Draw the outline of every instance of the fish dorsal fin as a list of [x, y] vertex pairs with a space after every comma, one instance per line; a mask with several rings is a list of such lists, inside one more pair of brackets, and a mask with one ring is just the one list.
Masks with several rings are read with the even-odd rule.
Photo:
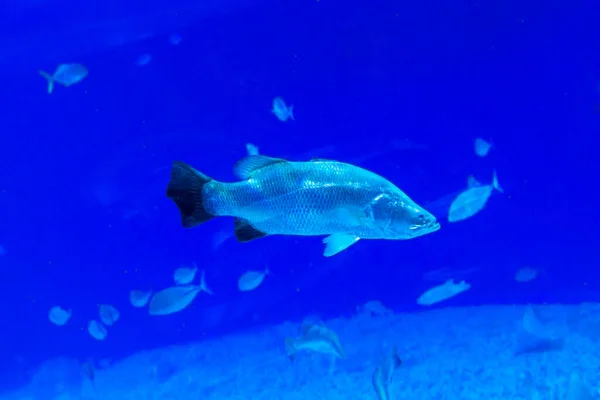
[[468, 188], [472, 188], [481, 186], [481, 183], [472, 175], [468, 177], [467, 184]]
[[243, 179], [247, 179], [256, 171], [271, 165], [279, 163], [287, 162], [287, 160], [259, 155], [250, 155], [238, 161], [234, 166], [234, 173], [238, 178]]
[[337, 161], [329, 159], [321, 158], [313, 158], [309, 161], [314, 162], [335, 162]]

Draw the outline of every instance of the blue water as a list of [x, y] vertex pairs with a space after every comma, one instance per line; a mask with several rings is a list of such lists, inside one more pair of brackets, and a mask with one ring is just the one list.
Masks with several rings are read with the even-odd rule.
[[[47, 47], [20, 41], [18, 49], [28, 57], [3, 61], [6, 72], [0, 92], [0, 283], [2, 304], [0, 355], [0, 388], [8, 392], [28, 385], [40, 363], [60, 357], [82, 361], [89, 358], [119, 360], [145, 351], [209, 340], [290, 321], [298, 324], [308, 315], [318, 315], [324, 320], [354, 315], [357, 306], [376, 299], [395, 311], [412, 314], [423, 310], [414, 300], [435, 283], [422, 278], [425, 272], [448, 267], [472, 285], [471, 290], [435, 307], [521, 304], [577, 304], [600, 300], [597, 242], [598, 133], [600, 129], [600, 33], [597, 22], [600, 9], [592, 4], [536, 1], [357, 2], [293, 0], [271, 4], [228, 3], [173, 24], [159, 9], [141, 34], [132, 33], [121, 43], [84, 46], [86, 38], [76, 33], [60, 36], [49, 23], [49, 38], [63, 37]], [[232, 239], [233, 221], [218, 219], [191, 230], [182, 229], [176, 206], [164, 195], [172, 160], [183, 160], [219, 180], [234, 180], [232, 165], [246, 154], [245, 143], [256, 143], [262, 154], [299, 160], [321, 157], [354, 163], [388, 178], [421, 205], [435, 213], [443, 224], [439, 232], [409, 241], [361, 241], [333, 258], [323, 258], [321, 238], [270, 237], [243, 244]], [[190, 308], [168, 317], [153, 317], [129, 304], [129, 290], [170, 287], [174, 268], [195, 262], [204, 271], [215, 294], [199, 296]], [[449, 225], [446, 219], [449, 203], [465, 187], [469, 174], [488, 184], [495, 169], [505, 194], [494, 193], [483, 211], [466, 221]], [[58, 85], [50, 96], [37, 69], [51, 70], [62, 62], [78, 62], [89, 68], [89, 77], [69, 88]], [[113, 304], [122, 314], [104, 341], [95, 341], [86, 331], [87, 320], [97, 318], [98, 303]], [[255, 292], [239, 293], [236, 281], [245, 270], [268, 267], [273, 273]], [[50, 0], [20, 7], [19, 18], [58, 18], [66, 2], [55, 8]], [[294, 105], [295, 121], [281, 122], [269, 111], [275, 95]], [[74, 312], [67, 326], [57, 327], [48, 322], [48, 310], [57, 304]], [[544, 272], [526, 286], [514, 281], [514, 273], [525, 265]], [[494, 146], [486, 158], [476, 157], [472, 143], [477, 136], [493, 140]], [[9, 43], [12, 32], [21, 39], [42, 34], [28, 25], [17, 32], [1, 31], [2, 43]], [[75, 9], [71, 22], [85, 15], [85, 24], [94, 25], [94, 12]], [[219, 246], [213, 244], [220, 231], [231, 237]], [[222, 316], [212, 320], [207, 315], [220, 307]], [[176, 32], [182, 42], [174, 46], [168, 39]], [[145, 66], [137, 62], [144, 53], [152, 56]], [[4, 17], [9, 19], [18, 12], [9, 6]], [[435, 325], [435, 313], [427, 323]]]

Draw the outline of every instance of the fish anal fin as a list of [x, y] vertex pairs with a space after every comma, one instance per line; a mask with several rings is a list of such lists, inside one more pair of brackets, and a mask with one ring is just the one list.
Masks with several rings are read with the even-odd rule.
[[324, 256], [329, 257], [334, 255], [346, 249], [358, 241], [360, 239], [355, 234], [347, 233], [336, 233], [326, 237], [323, 241], [326, 245], [324, 252]]
[[234, 173], [238, 178], [243, 179], [247, 179], [256, 171], [271, 165], [280, 163], [289, 162], [286, 160], [278, 158], [274, 158], [261, 155], [249, 155], [238, 161], [234, 166]]
[[240, 242], [246, 242], [261, 238], [268, 235], [266, 233], [261, 231], [251, 226], [247, 220], [240, 218], [235, 218], [234, 223], [234, 227], [236, 239]]

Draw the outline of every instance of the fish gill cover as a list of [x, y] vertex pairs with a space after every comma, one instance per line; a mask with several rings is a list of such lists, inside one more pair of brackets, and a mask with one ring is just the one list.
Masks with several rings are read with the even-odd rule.
[[481, 399], [598, 399], [600, 291], [597, 200], [600, 91], [599, 7], [591, 3], [525, 1], [345, 2], [333, 0], [273, 2], [242, 0], [83, 2], [68, 0], [6, 1], [0, 14], [0, 105], [0, 282], [2, 305], [0, 359], [0, 399], [274, 399]]

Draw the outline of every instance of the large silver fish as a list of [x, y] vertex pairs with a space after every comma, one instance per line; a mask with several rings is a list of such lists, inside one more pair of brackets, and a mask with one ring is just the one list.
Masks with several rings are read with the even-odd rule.
[[326, 245], [324, 256], [331, 256], [349, 247], [360, 239], [383, 239], [406, 240], [437, 231], [440, 227], [435, 217], [414, 202], [397, 187], [379, 175], [353, 165], [336, 161], [317, 159], [306, 162], [295, 162], [258, 155], [249, 155], [235, 164], [234, 173], [242, 180], [234, 183], [218, 182], [182, 162], [174, 162], [166, 195], [175, 202], [179, 209], [184, 227], [188, 228], [196, 226], [216, 216], [235, 216], [235, 234], [238, 241], [244, 242], [270, 235], [328, 236], [323, 240]]

